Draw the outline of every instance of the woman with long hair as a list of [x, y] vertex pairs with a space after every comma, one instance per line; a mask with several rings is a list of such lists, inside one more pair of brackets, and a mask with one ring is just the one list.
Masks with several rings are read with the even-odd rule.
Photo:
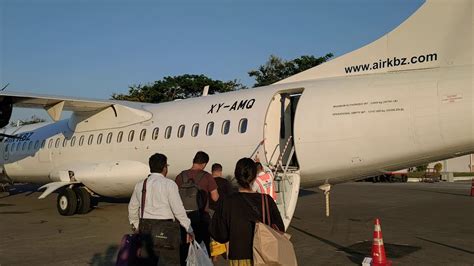
[[284, 225], [277, 207], [271, 196], [254, 192], [251, 188], [254, 181], [257, 175], [257, 170], [255, 162], [249, 158], [242, 158], [237, 162], [234, 173], [239, 187], [239, 191], [227, 197], [218, 205], [213, 217], [210, 228], [211, 236], [217, 241], [221, 243], [229, 242], [229, 252], [228, 257], [231, 266], [237, 265], [242, 266], [253, 265], [253, 241], [255, 225], [256, 221], [263, 221], [262, 208], [262, 201], [268, 202], [268, 207], [272, 224], [282, 231], [284, 230]]

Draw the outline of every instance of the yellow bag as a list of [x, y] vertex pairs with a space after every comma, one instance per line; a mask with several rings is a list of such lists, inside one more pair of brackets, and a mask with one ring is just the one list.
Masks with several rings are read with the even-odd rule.
[[214, 240], [211, 240], [210, 246], [211, 254], [212, 257], [218, 256], [222, 254], [226, 253], [226, 245], [224, 244], [222, 244]]

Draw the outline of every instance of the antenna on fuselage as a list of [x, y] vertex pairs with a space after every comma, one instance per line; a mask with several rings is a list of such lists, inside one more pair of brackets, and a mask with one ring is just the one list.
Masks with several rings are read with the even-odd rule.
[[209, 87], [211, 86], [207, 85], [203, 88], [203, 91], [202, 96], [207, 96], [209, 91]]
[[11, 83], [7, 83], [0, 91], [4, 91], [10, 84]]

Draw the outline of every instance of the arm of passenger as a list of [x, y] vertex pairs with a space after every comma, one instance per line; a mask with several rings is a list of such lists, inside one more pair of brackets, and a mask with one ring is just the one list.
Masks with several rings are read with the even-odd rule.
[[216, 188], [215, 190], [214, 190], [210, 192], [212, 200], [216, 202], [217, 202], [219, 198], [219, 194]]
[[138, 229], [139, 223], [139, 215], [140, 201], [138, 198], [137, 189], [138, 183], [135, 187], [128, 206], [129, 220], [130, 224], [134, 226], [137, 230]]
[[217, 190], [217, 184], [214, 178], [209, 174], [207, 176], [208, 183], [208, 187], [207, 188], [209, 192], [210, 190], [210, 194], [213, 201], [217, 202], [219, 198], [219, 194]]
[[178, 191], [178, 187], [176, 183], [172, 183], [170, 187], [169, 195], [168, 200], [169, 200], [169, 204], [173, 213], [176, 218], [180, 223], [186, 230], [189, 234], [193, 232], [193, 230], [191, 226], [191, 222], [187, 215]]

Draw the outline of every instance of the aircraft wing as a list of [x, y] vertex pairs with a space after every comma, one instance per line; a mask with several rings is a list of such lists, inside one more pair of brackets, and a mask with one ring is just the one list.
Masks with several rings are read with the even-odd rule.
[[[51, 118], [56, 122], [60, 119], [62, 111], [73, 111], [74, 113], [83, 117], [90, 117], [100, 113], [112, 113], [114, 117], [122, 120], [123, 124], [127, 124], [131, 121], [143, 121], [151, 118], [152, 114], [143, 108], [144, 103], [139, 103], [124, 101], [100, 100], [84, 98], [57, 96], [37, 94], [17, 92], [0, 91], [0, 104], [6, 110], [0, 110], [0, 115], [3, 120], [9, 120], [11, 113], [11, 108], [15, 107], [34, 108], [45, 109]], [[101, 120], [105, 120], [103, 117]]]
[[18, 107], [33, 108], [42, 108], [46, 109], [59, 103], [64, 102], [63, 110], [70, 111], [94, 111], [104, 109], [113, 105], [114, 104], [112, 101], [108, 101], [94, 100], [85, 98], [67, 97], [36, 94], [16, 92], [9, 92], [5, 91], [0, 93], [0, 97], [10, 97], [14, 106]]

